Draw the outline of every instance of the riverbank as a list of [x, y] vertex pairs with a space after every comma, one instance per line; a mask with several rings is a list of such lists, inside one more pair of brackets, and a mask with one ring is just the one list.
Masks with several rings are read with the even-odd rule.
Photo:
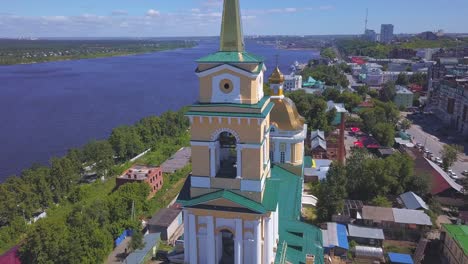
[[145, 54], [183, 48], [192, 48], [198, 44], [193, 41], [120, 41], [78, 41], [74, 40], [68, 41], [46, 40], [39, 41], [23, 40], [0, 40], [0, 66], [4, 66], [24, 64], [30, 64], [61, 61], [88, 59], [124, 56]]

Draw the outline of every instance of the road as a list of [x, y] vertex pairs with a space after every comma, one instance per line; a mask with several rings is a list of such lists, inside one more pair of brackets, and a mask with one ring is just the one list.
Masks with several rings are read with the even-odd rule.
[[[441, 152], [443, 148], [444, 144], [439, 138], [425, 131], [421, 126], [417, 124], [413, 124], [407, 132], [413, 136], [413, 140], [415, 144], [419, 143], [423, 145], [437, 157], [441, 157]], [[461, 176], [461, 172], [468, 169], [468, 162], [463, 161], [466, 157], [462, 154], [460, 158], [451, 168], [458, 176]], [[432, 126], [437, 126], [437, 123], [433, 123]]]

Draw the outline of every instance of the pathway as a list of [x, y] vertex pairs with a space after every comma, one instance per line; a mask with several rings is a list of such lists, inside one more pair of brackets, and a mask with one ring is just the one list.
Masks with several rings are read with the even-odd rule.
[[124, 239], [120, 245], [116, 247], [113, 251], [108, 257], [107, 261], [105, 262], [108, 264], [116, 264], [123, 263], [123, 262], [125, 259], [126, 258], [125, 249], [128, 248], [128, 244], [130, 243], [131, 237], [128, 237]]

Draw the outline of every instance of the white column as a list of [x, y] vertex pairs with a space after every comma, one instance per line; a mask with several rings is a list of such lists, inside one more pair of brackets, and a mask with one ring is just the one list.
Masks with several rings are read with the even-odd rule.
[[210, 143], [209, 147], [210, 155], [210, 175], [211, 177], [215, 177], [216, 175], [216, 151], [215, 143]]
[[234, 251], [235, 255], [235, 264], [242, 264], [243, 262], [243, 250], [242, 252], [243, 246], [243, 234], [242, 219], [236, 219], [235, 222], [235, 226], [236, 230], [235, 239], [234, 244], [235, 242], [235, 247]]
[[261, 225], [261, 220], [255, 220], [254, 223], [254, 247], [255, 263], [262, 263], [261, 256], [262, 256], [261, 249], [262, 241], [261, 232], [262, 234]]
[[271, 228], [271, 218], [267, 217], [269, 218], [265, 218], [265, 226], [264, 245], [264, 263], [270, 263], [272, 256], [271, 258], [272, 248], [272, 236], [273, 236]]
[[189, 219], [189, 214], [186, 208], [183, 210], [184, 224], [184, 263], [186, 264], [190, 263], [190, 238]]
[[237, 147], [237, 165], [236, 163], [237, 169], [237, 178], [242, 178], [242, 149], [241, 145], [238, 144]]
[[216, 250], [215, 245], [214, 226], [214, 223], [213, 216], [207, 216], [207, 249], [207, 264], [215, 264], [215, 254]]
[[190, 240], [190, 252], [189, 263], [192, 264], [196, 264], [198, 260], [197, 253], [197, 240], [196, 233], [195, 216], [191, 214], [189, 216], [189, 229], [191, 233]]

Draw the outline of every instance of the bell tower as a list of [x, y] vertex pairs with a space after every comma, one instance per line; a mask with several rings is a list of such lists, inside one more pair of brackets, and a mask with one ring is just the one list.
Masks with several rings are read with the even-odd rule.
[[271, 168], [269, 153], [270, 113], [274, 105], [263, 93], [263, 78], [266, 69], [262, 58], [245, 51], [242, 28], [239, 0], [224, 0], [219, 51], [197, 60], [198, 66], [196, 70], [200, 85], [198, 102], [192, 105], [187, 115], [191, 123], [192, 173], [190, 177], [190, 197], [183, 202], [184, 212], [185, 263], [206, 263], [210, 264], [227, 263], [271, 263], [274, 259], [278, 227], [277, 202], [266, 201], [269, 194], [266, 182], [270, 178]]

